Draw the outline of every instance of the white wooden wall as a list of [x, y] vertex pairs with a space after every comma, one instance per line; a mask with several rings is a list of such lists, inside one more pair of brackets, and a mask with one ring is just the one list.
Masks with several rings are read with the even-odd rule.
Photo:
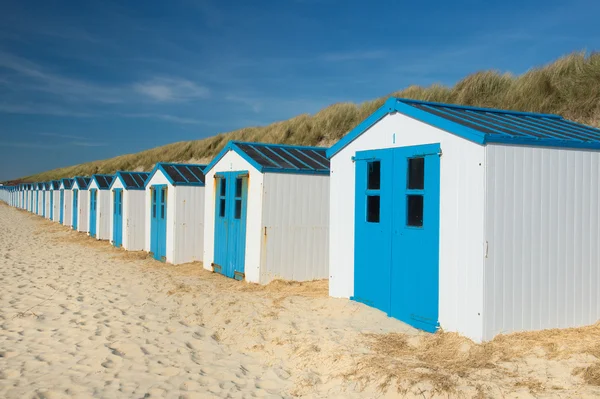
[[297, 174], [265, 173], [263, 182], [263, 186], [260, 283], [265, 284], [275, 279], [302, 281], [329, 278], [329, 176], [319, 175]]
[[50, 191], [54, 198], [53, 201], [53, 212], [52, 217], [53, 215], [52, 221], [57, 222], [61, 221], [60, 220], [60, 190], [54, 190]]
[[120, 179], [116, 177], [110, 189], [109, 210], [109, 223], [110, 227], [109, 236], [109, 240], [113, 243], [114, 220], [112, 216], [114, 213], [114, 189], [122, 189], [122, 247], [127, 250], [132, 251], [140, 251], [145, 249], [146, 227], [145, 211], [146, 207], [145, 202], [145, 190], [129, 190], [125, 189]]
[[482, 340], [484, 229], [484, 163], [485, 151], [483, 147], [399, 113], [386, 116], [332, 158], [331, 162], [330, 231], [330, 296], [350, 298], [353, 294], [354, 263], [355, 166], [351, 158], [357, 151], [436, 143], [440, 143], [443, 154], [440, 160], [440, 212], [439, 279], [440, 283], [439, 310], [439, 320], [443, 330], [458, 332], [477, 341]]
[[77, 231], [87, 233], [89, 230], [89, 194], [88, 190], [83, 189], [78, 191], [78, 226]]
[[174, 218], [172, 223], [173, 231], [173, 264], [179, 264], [197, 261], [201, 262], [203, 258], [204, 236], [204, 215], [205, 187], [199, 186], [176, 186], [170, 189], [174, 193], [173, 198], [173, 202], [168, 203], [168, 207], [174, 207]]
[[[72, 210], [73, 206], [72, 201], [72, 190], [65, 189], [64, 192], [63, 217], [63, 225], [71, 227], [72, 225]], [[60, 206], [60, 190], [59, 193], [59, 197], [58, 201]]]
[[244, 171], [249, 171], [247, 208], [245, 266], [245, 280], [249, 282], [260, 283], [261, 244], [262, 234], [262, 217], [263, 175], [255, 168], [235, 152], [229, 150], [207, 174], [205, 178], [206, 185], [205, 194], [205, 221], [204, 244], [204, 269], [213, 270], [211, 265], [214, 261], [214, 234], [216, 194], [216, 183], [214, 177], [217, 172]]
[[485, 262], [485, 296], [484, 339], [490, 339], [496, 334], [516, 331], [571, 327], [593, 324], [600, 318], [600, 186], [600, 152], [516, 146], [487, 145], [486, 223], [487, 258]]

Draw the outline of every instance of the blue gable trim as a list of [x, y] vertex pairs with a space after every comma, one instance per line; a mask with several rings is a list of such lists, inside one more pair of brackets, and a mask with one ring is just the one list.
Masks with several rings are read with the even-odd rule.
[[[558, 115], [500, 110], [404, 99], [391, 97], [381, 107], [342, 138], [327, 151], [327, 157], [331, 158], [387, 115], [397, 112], [427, 124], [481, 145], [492, 143], [511, 145], [523, 145], [547, 147], [572, 148], [600, 150], [600, 130], [592, 127], [566, 120]], [[493, 127], [494, 123], [490, 121], [478, 122], [474, 120], [464, 119], [465, 125], [452, 120], [461, 117], [450, 115], [451, 110], [459, 111], [470, 117], [477, 113], [498, 114], [502, 119], [503, 126]], [[439, 107], [431, 110], [448, 117], [448, 119], [418, 108], [412, 105]], [[501, 131], [507, 129], [511, 132], [511, 127], [516, 130], [514, 135], [507, 134]], [[547, 137], [535, 137], [532, 133], [543, 131], [542, 135]], [[573, 129], [579, 129], [579, 137], [573, 137]], [[485, 133], [485, 129], [490, 130], [496, 134]], [[570, 130], [564, 124], [570, 125]], [[587, 137], [587, 141], [580, 138]], [[534, 130], [531, 126], [537, 126]], [[465, 126], [469, 124], [474, 127]], [[476, 129], [482, 127], [481, 131]]]
[[204, 187], [206, 183], [200, 182], [175, 182], [165, 170], [162, 165], [185, 166], [189, 166], [200, 167], [204, 174], [205, 169], [203, 164], [188, 164], [172, 163], [162, 162], [156, 164], [152, 171], [149, 175], [145, 183], [144, 189], [148, 188], [150, 182], [156, 173], [159, 169], [161, 172], [169, 182], [170, 185], [175, 186], [200, 187]]
[[[257, 170], [261, 173], [275, 173], [298, 174], [321, 175], [330, 175], [329, 167], [327, 170], [299, 169], [283, 168], [263, 166], [251, 157], [237, 145], [240, 144], [255, 146], [255, 150], [266, 158], [270, 159], [268, 155], [266, 155], [261, 151], [261, 147], [268, 148], [294, 149], [305, 150], [325, 150], [321, 147], [272, 144], [253, 142], [230, 141], [204, 169], [205, 176], [225, 155], [228, 151], [233, 151]], [[301, 163], [310, 167], [303, 161], [291, 153], [289, 155]]]

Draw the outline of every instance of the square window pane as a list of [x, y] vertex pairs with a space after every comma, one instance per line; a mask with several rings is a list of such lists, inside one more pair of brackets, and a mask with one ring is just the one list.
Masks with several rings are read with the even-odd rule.
[[220, 196], [226, 196], [226, 178], [221, 178], [220, 181]]
[[408, 177], [407, 175], [408, 187], [410, 189], [424, 189], [424, 158], [414, 158], [408, 159]]
[[236, 184], [235, 193], [235, 197], [239, 197], [238, 198], [242, 196], [242, 178], [236, 178]]
[[423, 195], [407, 195], [407, 225], [415, 227], [423, 227], [423, 209], [424, 199]]
[[235, 209], [234, 218], [237, 219], [241, 219], [241, 215], [242, 203], [241, 199], [236, 199], [235, 202]]
[[368, 162], [367, 167], [367, 189], [372, 190], [380, 190], [380, 173], [381, 161], [374, 161], [372, 162]]
[[220, 217], [225, 217], [225, 203], [226, 203], [225, 199], [220, 199], [219, 204], [220, 202], [219, 209], [219, 213]]
[[375, 223], [379, 223], [380, 219], [380, 196], [367, 196], [367, 222]]

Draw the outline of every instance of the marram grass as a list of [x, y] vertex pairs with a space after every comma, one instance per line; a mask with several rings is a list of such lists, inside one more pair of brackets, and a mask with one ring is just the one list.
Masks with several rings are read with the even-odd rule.
[[329, 145], [333, 144], [384, 103], [389, 96], [456, 104], [523, 111], [558, 114], [568, 119], [594, 126], [600, 126], [600, 52], [588, 54], [581, 52], [567, 55], [543, 67], [533, 69], [519, 76], [490, 71], [478, 72], [468, 76], [452, 87], [433, 85], [427, 88], [414, 86], [362, 104], [346, 103], [333, 104], [313, 115], [303, 114], [290, 119], [262, 127], [249, 127], [200, 140], [175, 143], [133, 154], [53, 170], [25, 177], [21, 181], [45, 181], [74, 176], [88, 176], [98, 173], [112, 174], [118, 170], [150, 171], [157, 162], [207, 162], [219, 152], [229, 140], [308, 145]]

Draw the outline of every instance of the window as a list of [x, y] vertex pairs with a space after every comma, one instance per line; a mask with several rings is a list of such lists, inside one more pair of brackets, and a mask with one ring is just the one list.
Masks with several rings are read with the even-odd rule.
[[376, 223], [380, 222], [380, 195], [367, 195], [367, 222]]
[[241, 219], [242, 201], [241, 199], [236, 199], [235, 202], [235, 207], [234, 218], [237, 219]]
[[224, 197], [225, 195], [226, 197], [226, 180], [227, 179], [224, 178], [220, 179], [220, 196]]
[[156, 189], [153, 189], [152, 191], [152, 195], [153, 213], [153, 217], [156, 218], [156, 212], [157, 204], [156, 206], [157, 198]]
[[235, 197], [241, 197], [242, 195], [242, 178], [236, 178], [236, 184], [235, 193]]
[[407, 195], [407, 226], [418, 227], [423, 227], [423, 211], [424, 199], [423, 195]]
[[374, 161], [372, 162], [368, 162], [367, 167], [367, 190], [380, 190], [380, 177], [381, 161]]
[[225, 217], [226, 203], [226, 201], [223, 197], [221, 200], [220, 198], [219, 215], [222, 219], [223, 218]]
[[408, 189], [413, 189], [420, 190], [424, 189], [424, 158], [420, 157], [421, 158], [412, 158], [408, 159], [408, 174], [407, 179], [408, 185]]

